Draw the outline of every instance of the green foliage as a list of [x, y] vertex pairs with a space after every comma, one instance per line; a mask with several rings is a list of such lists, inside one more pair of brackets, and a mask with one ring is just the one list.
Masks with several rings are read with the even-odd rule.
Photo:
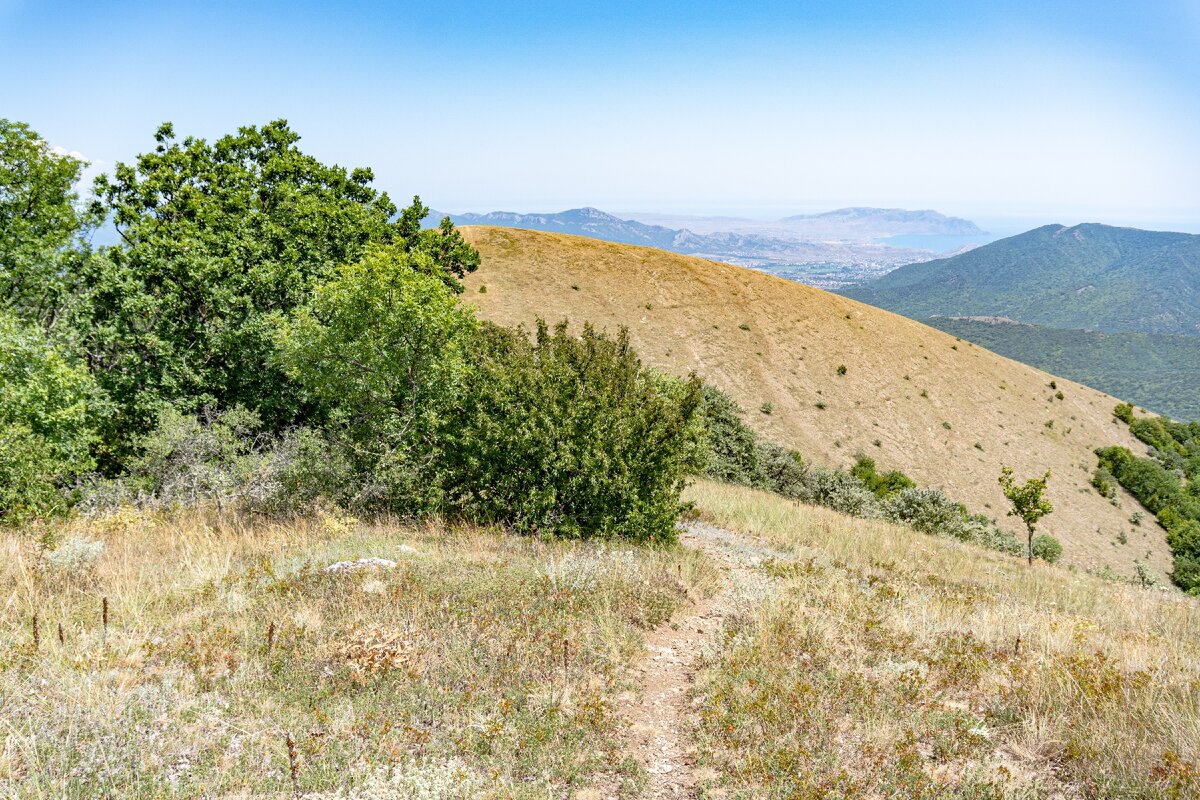
[[42, 138], [25, 124], [0, 118], [0, 308], [49, 330], [56, 326], [68, 297], [70, 269], [67, 262], [80, 259], [81, 235], [94, 221], [79, 205], [74, 186], [85, 163], [68, 155], [56, 154]]
[[1008, 467], [1003, 467], [999, 478], [999, 482], [1006, 497], [1013, 506], [1007, 515], [1017, 517], [1026, 525], [1028, 536], [1028, 559], [1031, 564], [1034, 557], [1033, 542], [1037, 524], [1045, 516], [1053, 512], [1053, 505], [1044, 496], [1051, 473], [1047, 471], [1042, 477], [1029, 479], [1022, 484], [1017, 483], [1012, 469]]
[[1097, 450], [1101, 469], [1109, 473], [1148, 510], [1156, 515], [1172, 507], [1182, 505], [1186, 499], [1181, 485], [1176, 477], [1155, 460], [1135, 456], [1125, 447], [1110, 447]]
[[754, 453], [755, 471], [755, 479], [752, 483], [759, 488], [792, 498], [800, 498], [806, 496], [807, 486], [808, 470], [800, 454], [773, 443], [760, 441], [756, 444]]
[[803, 461], [799, 454], [775, 444], [760, 440], [756, 432], [743, 421], [743, 411], [734, 400], [718, 388], [709, 383], [702, 386], [703, 401], [702, 412], [705, 434], [705, 452], [703, 472], [709, 478], [775, 492], [793, 498], [803, 496], [806, 471]]
[[1041, 534], [1034, 537], [1032, 541], [1031, 546], [1033, 557], [1040, 559], [1049, 563], [1055, 563], [1061, 558], [1063, 551], [1062, 545], [1055, 537], [1045, 534]]
[[911, 486], [901, 489], [886, 499], [883, 506], [884, 516], [891, 521], [907, 525], [927, 534], [950, 537], [1000, 551], [1010, 555], [1018, 555], [1022, 549], [1012, 535], [1003, 531], [981, 515], [971, 515], [963, 505], [948, 498], [941, 490]]
[[805, 481], [805, 492], [799, 499], [809, 503], [826, 507], [848, 515], [863, 518], [877, 518], [881, 516], [881, 509], [878, 499], [862, 482], [852, 475], [841, 470], [813, 469], [808, 472]]
[[1110, 499], [1114, 498], [1116, 494], [1116, 484], [1118, 483], [1112, 474], [1108, 470], [1103, 467], [1098, 467], [1094, 472], [1091, 483], [1103, 497]]
[[247, 127], [211, 143], [191, 137], [178, 141], [170, 124], [159, 127], [154, 150], [96, 180], [95, 212], [111, 217], [123, 241], [87, 261], [77, 279], [85, 296], [73, 324], [95, 375], [121, 409], [109, 434], [148, 427], [166, 402], [190, 412], [206, 406], [253, 409], [273, 431], [305, 418], [310, 411], [302, 391], [273, 364], [270, 315], [294, 310], [341, 265], [358, 262], [372, 244], [389, 244], [411, 254], [427, 255], [412, 264], [453, 289], [460, 288], [455, 278], [477, 265], [478, 256], [447, 223], [435, 231], [420, 231], [420, 221], [428, 210], [417, 201], [392, 222], [397, 209], [387, 196], [371, 188], [372, 171], [325, 165], [298, 149], [299, 136], [281, 120], [259, 128]]
[[839, 364], [836, 370], [838, 376], [842, 376], [846, 375], [848, 370], [847, 366], [844, 364]]
[[756, 486], [759, 479], [757, 456], [758, 437], [756, 432], [743, 421], [741, 407], [728, 395], [717, 387], [707, 383], [702, 386], [702, 411], [705, 424], [708, 455], [703, 473], [712, 479], [741, 485]]
[[278, 322], [275, 341], [285, 374], [307, 390], [361, 476], [354, 505], [403, 513], [420, 513], [438, 505], [439, 431], [465, 379], [471, 338], [477, 323], [471, 313], [433, 272], [430, 256], [393, 247], [373, 247], [361, 261], [340, 268], [329, 282], [317, 288], [309, 302]]
[[[1187, 472], [1186, 484], [1183, 468], [1170, 468], [1164, 464], [1182, 463], [1190, 469], [1195, 467], [1191, 448], [1195, 443], [1192, 425], [1185, 426], [1163, 421], [1162, 426], [1148, 425], [1141, 428], [1142, 434], [1164, 445], [1164, 449], [1154, 448], [1154, 458], [1138, 457], [1122, 446], [1097, 449], [1101, 470], [1106, 470], [1149, 511], [1154, 514], [1167, 532], [1167, 542], [1174, 556], [1172, 580], [1183, 589], [1192, 593], [1200, 592], [1200, 499], [1193, 494], [1197, 485], [1194, 472]], [[1189, 436], [1183, 442], [1173, 438], [1173, 445], [1159, 438], [1164, 432], [1168, 437], [1173, 433]], [[1141, 524], [1141, 512], [1135, 512], [1130, 519], [1132, 524]], [[1180, 454], [1180, 449], [1190, 454], [1185, 460]]]
[[474, 520], [507, 523], [519, 530], [571, 537], [623, 537], [652, 542], [672, 542], [681, 505], [678, 497], [687, 474], [699, 468], [702, 394], [699, 380], [682, 381], [643, 369], [623, 329], [614, 339], [585, 325], [579, 338], [570, 334], [564, 321], [551, 330], [539, 322], [534, 342], [521, 333], [485, 325], [475, 344], [475, 362], [459, 400], [459, 413], [445, 432], [448, 507]]
[[104, 410], [100, 395], [86, 370], [65, 360], [39, 329], [0, 311], [0, 524], [18, 524], [29, 518], [59, 512], [67, 506], [63, 491], [73, 479], [94, 467], [89, 449], [94, 439], [93, 426], [96, 415]]
[[916, 483], [899, 470], [894, 470], [884, 473], [877, 473], [875, 460], [860, 453], [850, 472], [880, 499], [884, 499], [904, 489], [916, 487]]

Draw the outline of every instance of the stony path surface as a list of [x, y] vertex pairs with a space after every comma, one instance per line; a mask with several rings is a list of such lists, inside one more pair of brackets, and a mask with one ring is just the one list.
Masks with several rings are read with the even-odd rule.
[[[630, 723], [629, 750], [650, 776], [641, 797], [653, 800], [696, 797], [700, 782], [695, 765], [697, 756], [691, 746], [691, 734], [698, 709], [693, 707], [688, 695], [695, 679], [701, 654], [713, 643], [727, 617], [736, 611], [738, 603], [765, 590], [770, 580], [755, 567], [768, 558], [784, 559], [788, 556], [754, 544], [738, 534], [703, 523], [690, 522], [680, 534], [681, 544], [704, 551], [725, 573], [721, 589], [714, 595], [697, 602], [681, 617], [677, 617], [646, 635], [646, 656], [637, 669], [641, 692], [623, 699], [617, 711]], [[607, 798], [619, 796], [611, 789], [600, 795]]]

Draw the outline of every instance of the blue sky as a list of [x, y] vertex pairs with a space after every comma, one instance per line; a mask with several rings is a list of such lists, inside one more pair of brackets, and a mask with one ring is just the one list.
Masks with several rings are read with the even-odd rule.
[[150, 147], [157, 123], [171, 119], [179, 132], [209, 137], [283, 116], [304, 136], [303, 146], [327, 161], [374, 167], [379, 185], [400, 198], [416, 193], [443, 210], [552, 210], [588, 204], [610, 209], [765, 216], [850, 205], [929, 207], [982, 220], [1087, 221], [1200, 230], [1200, 0], [1146, 0], [1142, 2], [760, 2], [745, 10], [730, 2], [333, 2], [58, 2], [54, 0], [0, 0], [0, 115], [29, 122], [55, 145], [84, 154], [102, 169]]

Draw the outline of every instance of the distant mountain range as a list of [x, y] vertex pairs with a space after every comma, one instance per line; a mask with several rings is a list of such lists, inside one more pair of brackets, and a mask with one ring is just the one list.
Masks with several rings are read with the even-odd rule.
[[917, 319], [939, 316], [995, 316], [1048, 327], [1115, 332], [1122, 331], [1200, 335], [1200, 235], [1150, 231], [1093, 224], [1072, 226], [1049, 225], [951, 257], [904, 266], [868, 283], [844, 290], [844, 295]]
[[[554, 213], [526, 214], [507, 212], [448, 214], [456, 225], [484, 225], [573, 234], [625, 244], [635, 244], [762, 269], [826, 288], [845, 286], [885, 272], [901, 264], [924, 261], [938, 256], [933, 250], [893, 246], [875, 241], [879, 237], [908, 234], [971, 235], [963, 232], [983, 233], [972, 222], [927, 211], [858, 208], [842, 209], [824, 214], [790, 217], [770, 223], [728, 218], [687, 218], [703, 227], [705, 232], [624, 218], [593, 208], [587, 207]], [[426, 224], [434, 224], [447, 214], [432, 211]]]
[[625, 215], [631, 219], [651, 224], [687, 229], [696, 233], [731, 232], [752, 233], [780, 238], [791, 238], [867, 242], [899, 236], [979, 237], [986, 234], [975, 223], [965, 219], [947, 216], [932, 210], [891, 209], [868, 207], [849, 207], [821, 213], [794, 215], [768, 221], [731, 217], [685, 216], [631, 212]]

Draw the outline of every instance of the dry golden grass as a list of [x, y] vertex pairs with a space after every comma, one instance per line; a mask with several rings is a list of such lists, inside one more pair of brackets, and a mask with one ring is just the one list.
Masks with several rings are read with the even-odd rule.
[[766, 599], [748, 604], [738, 624], [730, 627], [721, 647], [709, 657], [696, 693], [702, 708], [700, 749], [736, 797], [973, 797], [1149, 798], [1200, 797], [1200, 605], [1173, 592], [1137, 588], [1042, 563], [1030, 567], [1004, 556], [882, 523], [863, 521], [738, 487], [701, 482], [687, 491], [702, 517], [787, 555], [765, 565], [775, 584]]
[[[1001, 357], [910, 320], [817, 289], [750, 270], [656, 250], [565, 235], [496, 228], [464, 228], [464, 233], [482, 254], [482, 268], [467, 278], [467, 297], [485, 317], [507, 325], [531, 325], [534, 319], [589, 321], [600, 327], [628, 326], [636, 348], [646, 362], [682, 375], [694, 370], [733, 395], [747, 409], [749, 421], [761, 432], [819, 462], [844, 466], [860, 451], [876, 458], [882, 467], [902, 469], [923, 485], [943, 487], [950, 496], [1018, 531], [996, 481], [1002, 465], [1012, 466], [1021, 477], [1053, 470], [1049, 495], [1058, 510], [1043, 522], [1043, 529], [1063, 541], [1066, 561], [1097, 570], [1104, 566], [1132, 576], [1134, 559], [1146, 561], [1162, 576], [1171, 568], [1163, 531], [1153, 523], [1131, 526], [1127, 517], [1140, 506], [1125, 493], [1115, 507], [1089, 487], [1097, 447], [1118, 444], [1141, 449], [1124, 426], [1112, 423], [1115, 398]], [[772, 404], [773, 414], [759, 413], [764, 402]], [[1117, 543], [1123, 529], [1129, 544]], [[1053, 379], [1065, 399], [1057, 400]]]
[[[292, 792], [286, 733], [296, 742], [298, 787], [308, 794], [368, 781], [365, 797], [557, 797], [600, 779], [637, 786], [637, 769], [624, 760], [612, 699], [627, 687], [629, 663], [641, 652], [641, 631], [660, 623], [692, 594], [714, 585], [714, 575], [699, 556], [685, 551], [541, 542], [490, 530], [358, 521], [328, 513], [284, 524], [253, 521], [230, 515], [144, 516], [127, 511], [109, 518], [71, 523], [54, 533], [102, 541], [105, 549], [93, 568], [68, 572], [49, 564], [31, 533], [0, 532], [0, 797], [230, 797]], [[368, 557], [392, 559], [396, 567], [327, 574], [326, 564]], [[33, 648], [32, 622], [36, 613], [41, 641]], [[107, 631], [101, 619], [104, 597], [110, 606]]]

